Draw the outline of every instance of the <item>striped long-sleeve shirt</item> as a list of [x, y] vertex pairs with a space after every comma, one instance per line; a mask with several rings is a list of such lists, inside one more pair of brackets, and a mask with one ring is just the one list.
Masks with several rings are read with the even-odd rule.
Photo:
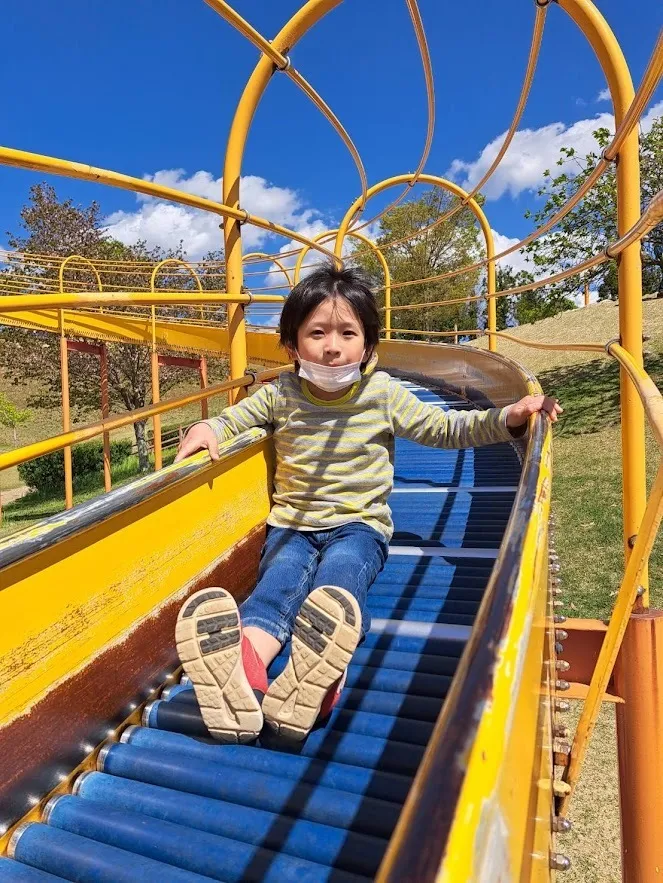
[[446, 411], [422, 402], [385, 372], [374, 371], [375, 359], [360, 381], [353, 385], [343, 397], [330, 402], [315, 398], [306, 382], [293, 373], [283, 373], [276, 382], [266, 385], [208, 422], [219, 441], [226, 441], [251, 427], [272, 427], [276, 458], [273, 500], [267, 524], [301, 530], [330, 529], [351, 522], [363, 522], [378, 530], [389, 540], [394, 530], [387, 499], [393, 487], [394, 469], [394, 437], [399, 436], [427, 446], [446, 448], [464, 448], [512, 440], [506, 424], [506, 409]]

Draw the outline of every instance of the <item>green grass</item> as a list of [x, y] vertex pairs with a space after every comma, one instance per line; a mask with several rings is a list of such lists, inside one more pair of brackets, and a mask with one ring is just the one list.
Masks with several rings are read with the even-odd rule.
[[[64, 486], [60, 492], [49, 494], [32, 491], [13, 503], [6, 506], [3, 511], [3, 520], [0, 526], [0, 536], [4, 536], [27, 527], [36, 521], [56, 514], [64, 510]], [[74, 483], [74, 505], [79, 504], [104, 493], [103, 474], [85, 476]], [[131, 456], [113, 466], [111, 474], [113, 488], [117, 488], [131, 481], [138, 476], [138, 456]], [[176, 454], [176, 447], [163, 450], [163, 466], [171, 464]]]

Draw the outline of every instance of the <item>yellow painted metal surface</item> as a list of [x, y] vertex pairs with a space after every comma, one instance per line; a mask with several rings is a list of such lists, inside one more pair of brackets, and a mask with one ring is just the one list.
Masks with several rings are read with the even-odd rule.
[[[122, 639], [124, 634], [199, 575], [268, 516], [272, 467], [271, 440], [267, 440], [180, 481], [150, 498], [3, 570], [0, 594], [0, 621], [11, 626], [0, 632], [0, 726], [22, 714], [60, 680], [70, 676], [105, 647]], [[16, 536], [36, 535], [46, 528], [37, 526]], [[177, 471], [179, 464], [163, 471]], [[198, 454], [203, 461], [208, 454]]]
[[[69, 310], [64, 313], [64, 325], [66, 336], [113, 342], [133, 343], [147, 345], [151, 343], [152, 336], [150, 316], [90, 312], [83, 310]], [[218, 325], [189, 324], [185, 322], [176, 323], [157, 318], [155, 324], [156, 342], [161, 349], [200, 352], [221, 357], [228, 355], [228, 338], [227, 329]], [[28, 310], [10, 313], [0, 311], [0, 324], [16, 327], [24, 327], [59, 334], [58, 310]]]
[[440, 883], [458, 883], [469, 880], [485, 883], [520, 880], [541, 881], [550, 879], [549, 859], [552, 806], [552, 749], [549, 676], [550, 638], [547, 628], [547, 583], [548, 579], [547, 526], [550, 504], [551, 478], [551, 436], [548, 432], [537, 484], [536, 502], [525, 541], [519, 586], [507, 631], [501, 643], [498, 661], [492, 680], [491, 695], [487, 697], [477, 734], [469, 751], [464, 785], [456, 809], [455, 818], [439, 877]]

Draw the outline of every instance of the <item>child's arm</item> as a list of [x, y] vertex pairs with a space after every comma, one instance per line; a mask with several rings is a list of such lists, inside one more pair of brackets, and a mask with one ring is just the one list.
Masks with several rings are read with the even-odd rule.
[[218, 416], [193, 425], [187, 433], [178, 451], [175, 463], [202, 449], [208, 449], [212, 460], [219, 459], [218, 445], [251, 428], [273, 424], [277, 392], [276, 384], [270, 383], [260, 388], [253, 394], [245, 398], [238, 403], [227, 408]]
[[524, 432], [529, 415], [544, 409], [554, 423], [562, 409], [550, 398], [543, 396], [528, 396], [508, 407], [466, 411], [446, 411], [422, 402], [396, 381], [391, 381], [388, 388], [388, 405], [394, 434], [431, 447], [456, 448], [465, 448], [511, 440]]

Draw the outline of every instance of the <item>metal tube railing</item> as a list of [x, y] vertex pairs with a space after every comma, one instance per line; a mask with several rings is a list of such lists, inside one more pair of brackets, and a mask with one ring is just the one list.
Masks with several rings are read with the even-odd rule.
[[89, 440], [103, 434], [135, 423], [218, 395], [231, 390], [248, 387], [254, 383], [270, 380], [292, 366], [286, 365], [256, 374], [210, 386], [194, 393], [171, 400], [167, 400], [122, 414], [111, 416], [103, 420], [87, 424], [69, 432], [60, 434], [0, 455], [0, 471], [50, 453], [60, 450], [77, 443]]

